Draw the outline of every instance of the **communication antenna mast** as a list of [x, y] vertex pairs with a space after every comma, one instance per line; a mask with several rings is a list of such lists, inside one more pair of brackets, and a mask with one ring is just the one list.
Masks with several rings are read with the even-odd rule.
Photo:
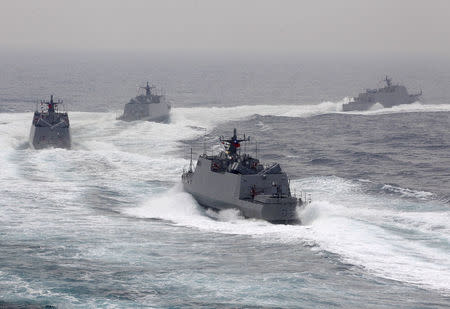
[[206, 138], [206, 135], [207, 129], [205, 128], [204, 127], [205, 131], [203, 138], [203, 154], [207, 155], [206, 154], [206, 140], [205, 142]]
[[193, 157], [192, 146], [190, 149], [190, 161], [189, 172], [192, 172], [193, 161]]

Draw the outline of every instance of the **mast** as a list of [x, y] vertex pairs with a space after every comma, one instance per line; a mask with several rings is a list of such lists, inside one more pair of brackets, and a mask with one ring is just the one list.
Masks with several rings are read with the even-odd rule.
[[386, 74], [385, 81], [388, 87], [390, 87], [392, 85], [391, 82], [392, 81], [391, 78], [389, 78]]
[[50, 97], [50, 101], [41, 100], [41, 105], [46, 104], [47, 106], [48, 114], [57, 112], [57, 109], [58, 105], [63, 103], [63, 101], [61, 100], [54, 101], [53, 97], [54, 97], [53, 93]]
[[147, 84], [145, 90], [146, 88], [146, 94], [148, 97], [151, 93], [149, 83], [147, 80]]
[[205, 132], [203, 138], [203, 154], [206, 155], [206, 134], [207, 130], [205, 127]]
[[192, 146], [190, 149], [190, 161], [189, 172], [192, 172], [193, 161], [193, 157]]
[[50, 102], [48, 104], [48, 109], [49, 113], [52, 112], [54, 112], [54, 106], [53, 97], [53, 93], [50, 98]]
[[147, 83], [145, 87], [140, 87], [138, 88], [145, 89], [146, 93], [146, 96], [150, 96], [152, 93], [151, 94], [151, 89], [152, 87], [150, 86], [148, 80]]
[[222, 143], [226, 143], [228, 147], [227, 151], [229, 155], [233, 156], [237, 155], [237, 151], [239, 147], [240, 149], [240, 143], [243, 142], [247, 142], [251, 139], [249, 137], [239, 138], [238, 139], [236, 127], [233, 131], [233, 136], [229, 139], [223, 139], [221, 136], [220, 140]]

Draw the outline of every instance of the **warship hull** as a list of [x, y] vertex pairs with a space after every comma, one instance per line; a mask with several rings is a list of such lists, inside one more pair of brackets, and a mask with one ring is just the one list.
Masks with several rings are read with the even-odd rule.
[[158, 103], [142, 103], [130, 102], [125, 105], [124, 114], [117, 119], [127, 121], [134, 121], [139, 120], [159, 122], [168, 122], [170, 115], [170, 105], [164, 102]]
[[265, 220], [272, 223], [279, 224], [297, 224], [301, 223], [297, 216], [297, 208], [296, 204], [287, 204], [280, 207], [280, 203], [259, 203], [242, 200], [229, 201], [219, 200], [212, 197], [206, 196], [189, 191], [189, 189], [185, 187], [185, 191], [191, 194], [200, 206], [218, 211], [228, 209], [237, 209], [246, 218], [252, 218]]
[[55, 128], [47, 127], [41, 127], [32, 125], [30, 133], [29, 143], [32, 148], [37, 149], [50, 148], [48, 147], [71, 149], [71, 136], [69, 127], [59, 127]]
[[406, 97], [393, 97], [381, 96], [374, 98], [369, 101], [360, 100], [356, 100], [343, 105], [343, 111], [366, 111], [371, 109], [375, 104], [379, 103], [385, 108], [390, 108], [397, 105], [409, 104], [419, 101], [419, 95], [409, 95]]
[[[209, 160], [200, 158], [197, 164], [195, 173], [186, 174], [182, 179], [184, 190], [192, 195], [201, 206], [217, 210], [232, 209], [237, 209], [245, 218], [251, 218], [262, 219], [274, 223], [300, 223], [297, 214], [297, 210], [301, 201], [295, 197], [279, 196], [278, 197], [269, 193], [271, 185], [274, 181], [279, 181], [281, 176], [279, 174], [265, 175], [242, 175], [230, 173], [217, 173], [210, 170], [210, 164]], [[263, 190], [259, 192], [255, 196], [251, 196], [251, 187], [256, 184], [259, 188], [267, 187], [267, 193]]]

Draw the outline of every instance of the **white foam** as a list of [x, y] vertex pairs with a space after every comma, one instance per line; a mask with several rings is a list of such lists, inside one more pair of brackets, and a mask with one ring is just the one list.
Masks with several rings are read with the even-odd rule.
[[[448, 244], [450, 240], [450, 220], [448, 212], [433, 209], [430, 205], [411, 205], [411, 209], [421, 209], [421, 211], [405, 211], [404, 203], [417, 203], [404, 200], [397, 196], [372, 196], [365, 194], [362, 187], [357, 183], [336, 177], [316, 177], [291, 182], [292, 187], [298, 192], [305, 190], [313, 195], [313, 203], [300, 213], [306, 226], [295, 226], [273, 225], [264, 221], [243, 219], [234, 211], [207, 213], [187, 194], [177, 187], [161, 194], [148, 197], [139, 206], [123, 209], [124, 213], [131, 216], [169, 220], [175, 224], [192, 227], [209, 232], [249, 235], [269, 241], [301, 243], [306, 241], [318, 244], [321, 248], [338, 254], [346, 261], [362, 267], [375, 275], [438, 289], [449, 290], [450, 265], [448, 260]], [[73, 150], [50, 149], [41, 151], [21, 150], [21, 155], [25, 156], [31, 177], [44, 177], [61, 190], [56, 204], [79, 199], [85, 193], [86, 187], [100, 185], [135, 196], [140, 194], [139, 185], [148, 180], [176, 181], [188, 161], [177, 157], [171, 153], [180, 147], [180, 141], [195, 138], [204, 134], [203, 128], [210, 131], [217, 125], [227, 121], [245, 119], [256, 114], [303, 117], [338, 111], [342, 103], [325, 102], [317, 105], [254, 106], [174, 108], [170, 124], [143, 122], [128, 123], [115, 120], [115, 113], [88, 113], [74, 112], [70, 114], [74, 146]], [[12, 198], [24, 194], [21, 188], [28, 188], [26, 194], [34, 194], [39, 198], [44, 196], [31, 180], [22, 179], [17, 164], [11, 159], [17, 152], [18, 145], [27, 142], [30, 127], [22, 124], [31, 122], [31, 114], [0, 114], [0, 164], [4, 165], [0, 179], [4, 188], [8, 186], [8, 196]], [[389, 112], [450, 110], [450, 105], [430, 106], [415, 103], [410, 105], [399, 106], [389, 110], [362, 112], [368, 114]], [[418, 197], [422, 194], [423, 203], [428, 203], [428, 194], [396, 188], [400, 194]], [[421, 237], [410, 237], [406, 231], [412, 231]], [[439, 239], [446, 247], [440, 247], [434, 239]]]
[[[124, 213], [133, 216], [141, 218], [146, 218], [170, 220], [176, 223], [181, 224], [191, 221], [193, 217], [202, 218], [201, 212], [190, 194], [181, 191], [179, 187], [175, 187], [165, 192], [151, 197], [141, 205], [138, 207], [124, 209]], [[208, 220], [206, 217], [204, 220]]]
[[31, 117], [29, 118], [29, 122], [24, 122], [23, 119], [25, 114], [10, 114], [0, 113], [0, 164], [1, 168], [0, 179], [11, 179], [19, 177], [15, 164], [11, 160], [14, 155], [14, 150], [22, 144], [27, 144], [27, 139], [30, 127], [29, 125], [24, 126], [24, 123], [31, 123]]
[[184, 108], [174, 108], [172, 114], [172, 121], [176, 124], [183, 123], [188, 126], [198, 126], [207, 128], [211, 128], [228, 121], [239, 120], [248, 118], [254, 115], [268, 116], [305, 117], [338, 111], [342, 109], [342, 104], [346, 102], [347, 98], [339, 102], [323, 102], [318, 104], [304, 105], [245, 105], [229, 107], [206, 107]]
[[[179, 184], [167, 192], [151, 197], [138, 206], [124, 209], [123, 212], [128, 215], [143, 218], [154, 218], [172, 221], [175, 225], [187, 226], [211, 232], [246, 235], [250, 236], [272, 234], [288, 229], [294, 229], [300, 227], [290, 226], [274, 225], [262, 220], [245, 219], [239, 215], [239, 211], [233, 210], [227, 210], [216, 212], [209, 210], [205, 210], [197, 204], [190, 194], [183, 192]], [[273, 235], [278, 238], [281, 235]]]
[[396, 187], [398, 186], [388, 185], [387, 184], [383, 186], [384, 190], [392, 192], [397, 193], [405, 197], [414, 197], [420, 199], [427, 199], [433, 196], [434, 195], [433, 193], [419, 190], [414, 190], [406, 188]]
[[344, 113], [353, 114], [374, 115], [391, 114], [402, 113], [425, 112], [450, 112], [450, 104], [424, 104], [420, 102], [415, 102], [411, 104], [405, 104], [394, 106], [390, 108], [379, 108], [379, 106], [373, 108], [368, 111], [354, 111], [346, 112]]
[[323, 249], [339, 254], [346, 262], [363, 267], [371, 273], [380, 276], [390, 279], [397, 280], [442, 290], [450, 293], [450, 285], [448, 281], [450, 274], [450, 264], [448, 258], [448, 251], [444, 248], [436, 248], [423, 242], [401, 236], [386, 227], [390, 222], [381, 223], [378, 217], [372, 221], [363, 214], [361, 216], [356, 209], [351, 212], [343, 206], [333, 204], [326, 201], [319, 201], [312, 204], [305, 217], [311, 217], [308, 213], [313, 212], [312, 221], [309, 221], [311, 228], [309, 237]]
[[376, 103], [368, 110], [373, 111], [379, 110], [384, 108], [384, 106], [380, 103]]
[[[299, 212], [304, 225], [274, 225], [263, 221], [244, 219], [235, 211], [225, 211], [217, 213], [203, 210], [195, 201], [178, 186], [161, 195], [153, 197], [136, 208], [129, 208], [125, 210], [128, 215], [149, 218], [157, 218], [172, 221], [174, 224], [191, 227], [209, 232], [246, 235], [269, 241], [288, 243], [315, 243], [322, 249], [340, 255], [343, 261], [362, 267], [373, 275], [439, 290], [450, 294], [450, 285], [447, 279], [450, 275], [450, 262], [448, 258], [448, 244], [450, 240], [450, 218], [447, 212], [436, 210], [407, 212], [395, 209], [395, 204], [403, 201], [397, 197], [371, 197], [364, 193], [359, 185], [349, 181], [335, 177], [318, 177], [304, 180], [295, 180], [290, 183], [294, 187], [303, 187], [314, 193], [312, 204]], [[447, 244], [442, 247], [433, 242], [439, 236], [440, 241]], [[420, 234], [416, 237], [411, 236], [409, 230]], [[327, 192], [322, 194], [315, 192]]]
[[[408, 202], [398, 197], [371, 196], [364, 193], [356, 183], [350, 184], [345, 180], [334, 177], [328, 179], [323, 176], [302, 181], [291, 181], [294, 187], [305, 187], [313, 192], [313, 203], [301, 213], [302, 221], [311, 227], [304, 236], [318, 244], [322, 249], [339, 254], [346, 262], [361, 266], [373, 274], [387, 278], [406, 282], [450, 293], [450, 284], [447, 279], [450, 275], [450, 262], [448, 258], [448, 250], [450, 242], [450, 215], [448, 211], [443, 211], [441, 207], [433, 207], [434, 202], [428, 201], [426, 205], [421, 205], [417, 202]], [[327, 193], [323, 190], [329, 188], [331, 184], [334, 188]], [[404, 207], [409, 203], [411, 207]], [[425, 209], [420, 212], [416, 209]], [[411, 212], [405, 210], [411, 208]]]

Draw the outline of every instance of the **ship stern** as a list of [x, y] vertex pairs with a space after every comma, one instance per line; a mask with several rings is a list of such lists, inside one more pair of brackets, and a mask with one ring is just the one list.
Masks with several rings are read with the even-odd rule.
[[297, 198], [293, 197], [275, 197], [267, 195], [260, 195], [255, 198], [256, 202], [262, 203], [261, 212], [261, 218], [272, 223], [279, 224], [296, 224], [301, 223], [297, 213], [297, 209], [299, 202]]

